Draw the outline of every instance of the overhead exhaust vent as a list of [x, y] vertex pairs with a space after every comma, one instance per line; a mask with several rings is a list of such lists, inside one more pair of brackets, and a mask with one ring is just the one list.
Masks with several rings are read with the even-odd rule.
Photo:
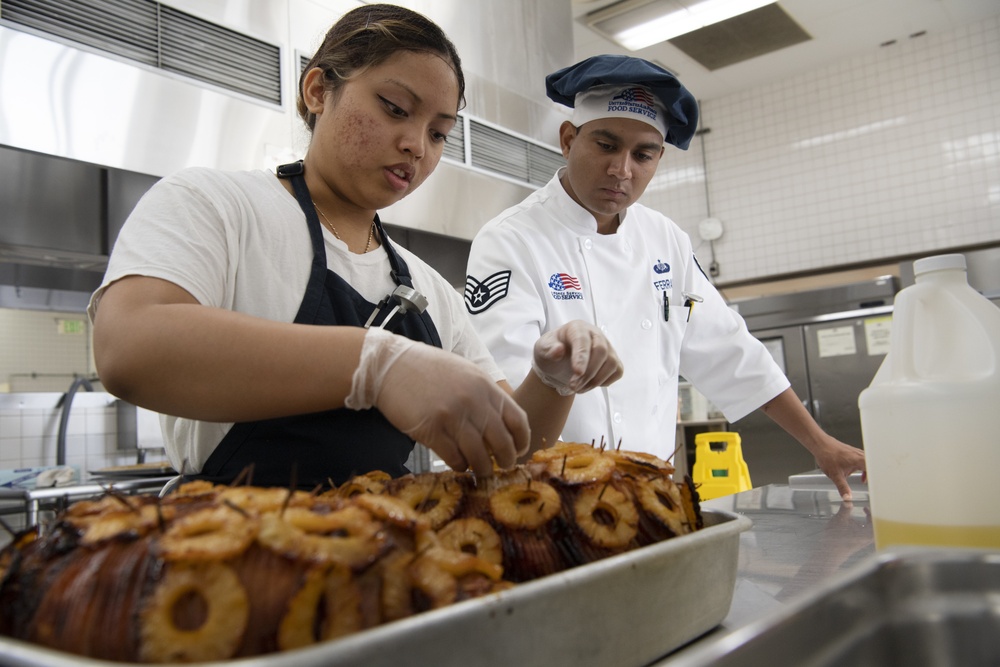
[[464, 164], [466, 161], [466, 125], [465, 118], [462, 114], [458, 114], [458, 121], [449, 133], [444, 147], [443, 156], [450, 159]]
[[776, 3], [760, 8], [673, 38], [668, 41], [707, 69], [712, 71], [813, 39], [810, 35]]
[[506, 175], [515, 179], [535, 185], [544, 185], [564, 162], [562, 155], [553, 150], [476, 121], [470, 121], [471, 166]]
[[161, 67], [207, 82], [277, 104], [281, 105], [280, 68], [280, 48], [257, 39], [162, 5], [160, 9], [161, 43]]
[[130, 60], [165, 70], [275, 104], [281, 105], [280, 66], [280, 47], [150, 0], [3, 0], [0, 4], [0, 20], [9, 25], [49, 34]]

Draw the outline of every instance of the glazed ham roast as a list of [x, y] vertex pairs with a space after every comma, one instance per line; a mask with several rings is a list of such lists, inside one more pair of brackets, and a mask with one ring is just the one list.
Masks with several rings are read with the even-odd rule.
[[492, 593], [533, 579], [697, 530], [702, 524], [697, 495], [690, 480], [675, 485], [672, 466], [656, 457], [635, 452], [603, 451], [586, 444], [558, 443], [525, 463], [477, 484], [471, 473], [429, 473], [394, 479], [378, 472], [360, 476], [335, 489], [311, 492], [191, 482], [166, 497], [108, 495], [69, 506], [41, 536], [35, 528], [18, 535], [0, 554], [0, 634], [79, 655], [125, 662], [200, 662], [272, 653], [310, 645], [459, 601]]

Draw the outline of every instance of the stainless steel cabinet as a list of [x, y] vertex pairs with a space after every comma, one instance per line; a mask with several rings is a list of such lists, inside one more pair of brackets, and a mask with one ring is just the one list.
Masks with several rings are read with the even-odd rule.
[[[886, 278], [832, 289], [766, 298], [737, 304], [751, 332], [762, 341], [785, 372], [793, 389], [822, 428], [833, 437], [856, 446], [862, 446], [858, 397], [874, 376], [887, 350], [893, 298], [897, 288], [895, 279]], [[759, 410], [730, 426], [741, 435], [743, 453], [754, 486], [788, 482], [788, 476], [817, 468], [815, 461], [808, 451]]]
[[867, 388], [885, 357], [887, 342], [880, 333], [888, 333], [888, 326], [878, 326], [891, 320], [891, 315], [877, 313], [867, 317], [858, 317], [817, 324], [807, 324], [802, 327], [805, 341], [806, 362], [810, 380], [810, 406], [813, 416], [828, 434], [840, 440], [861, 447], [862, 443], [858, 398], [861, 391]]
[[[775, 483], [787, 483], [788, 475], [816, 468], [815, 461], [810, 453], [759, 409], [731, 425], [729, 429], [740, 433], [743, 456], [749, 469], [752, 483], [754, 487]], [[761, 330], [753, 332], [758, 339], [762, 341], [785, 372], [793, 389], [811, 412], [811, 395], [807, 368], [804, 332], [802, 326], [793, 326]]]

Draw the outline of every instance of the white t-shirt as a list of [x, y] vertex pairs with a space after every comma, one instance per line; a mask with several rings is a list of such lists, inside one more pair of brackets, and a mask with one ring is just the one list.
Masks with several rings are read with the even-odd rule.
[[656, 211], [637, 204], [627, 209], [616, 234], [598, 235], [595, 218], [568, 195], [559, 180], [562, 169], [547, 185], [487, 223], [472, 242], [465, 298], [475, 327], [506, 375], [519, 381], [530, 366], [532, 346], [541, 334], [577, 318], [601, 328], [623, 362], [624, 375], [616, 384], [577, 396], [562, 434], [563, 440], [604, 443], [667, 458], [673, 454], [678, 410], [678, 375], [685, 377], [723, 411], [729, 421], [736, 421], [786, 389], [790, 384], [764, 346], [749, 333], [742, 318], [731, 309], [696, 263], [689, 237], [674, 223]]
[[[163, 279], [186, 289], [203, 305], [228, 309], [279, 322], [294, 322], [309, 278], [313, 253], [305, 216], [294, 197], [287, 192], [275, 175], [267, 171], [229, 172], [191, 167], [159, 181], [143, 196], [124, 225], [115, 244], [103, 283], [92, 298], [87, 312], [93, 321], [102, 293], [109, 284], [125, 276], [138, 275]], [[459, 294], [440, 274], [409, 251], [394, 244], [410, 271], [414, 287], [428, 298], [428, 310], [444, 348], [471, 360], [497, 381], [505, 378], [472, 327]], [[395, 288], [387, 254], [383, 248], [364, 254], [354, 254], [325, 228], [323, 232], [328, 266], [374, 305]], [[196, 473], [233, 424], [208, 422], [165, 416], [161, 418], [169, 461], [178, 469]]]

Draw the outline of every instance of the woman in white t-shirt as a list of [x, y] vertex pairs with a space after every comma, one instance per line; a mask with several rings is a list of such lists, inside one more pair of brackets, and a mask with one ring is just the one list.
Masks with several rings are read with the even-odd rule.
[[252, 467], [254, 484], [309, 487], [374, 470], [405, 475], [404, 463], [416, 440], [427, 445], [453, 468], [489, 476], [494, 464], [508, 468], [532, 449], [556, 441], [575, 393], [614, 382], [623, 372], [616, 354], [596, 327], [572, 321], [537, 342], [534, 368], [514, 392], [472, 329], [458, 294], [430, 267], [388, 239], [375, 212], [404, 198], [434, 171], [465, 96], [459, 55], [438, 26], [419, 14], [392, 5], [366, 5], [347, 13], [332, 27], [300, 78], [298, 109], [313, 135], [305, 159], [269, 173], [188, 169], [158, 182], [140, 201], [117, 240], [103, 284], [91, 300], [95, 358], [102, 383], [116, 396], [163, 414], [169, 459], [187, 477], [226, 483]]

